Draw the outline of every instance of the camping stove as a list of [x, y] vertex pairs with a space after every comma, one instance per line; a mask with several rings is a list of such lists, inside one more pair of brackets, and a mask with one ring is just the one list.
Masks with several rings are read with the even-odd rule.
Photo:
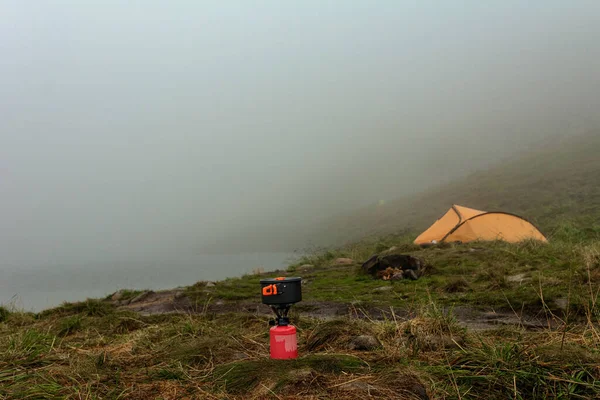
[[296, 303], [302, 300], [301, 291], [301, 277], [279, 277], [272, 279], [265, 279], [260, 281], [262, 289], [262, 303], [270, 306], [276, 317], [269, 321], [270, 327], [270, 357], [273, 359], [292, 359], [297, 358], [297, 345], [296, 328], [289, 324], [289, 319], [288, 314], [291, 306]]

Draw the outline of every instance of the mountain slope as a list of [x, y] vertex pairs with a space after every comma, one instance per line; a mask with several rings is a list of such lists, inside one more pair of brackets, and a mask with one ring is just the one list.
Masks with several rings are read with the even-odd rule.
[[[553, 234], [567, 220], [582, 235], [598, 237], [600, 233], [600, 132], [591, 132], [584, 135], [568, 136], [541, 144], [537, 150], [517, 155], [489, 169], [475, 173], [465, 178], [420, 194], [398, 199], [387, 204], [367, 207], [350, 214], [341, 215], [324, 222], [321, 226], [326, 228], [316, 230], [311, 236], [311, 242], [328, 245], [361, 239], [366, 236], [394, 233], [415, 233], [426, 228], [438, 218], [454, 203], [488, 211], [502, 210], [522, 215], [538, 225], [545, 234]], [[465, 163], [470, 155], [465, 153]]]

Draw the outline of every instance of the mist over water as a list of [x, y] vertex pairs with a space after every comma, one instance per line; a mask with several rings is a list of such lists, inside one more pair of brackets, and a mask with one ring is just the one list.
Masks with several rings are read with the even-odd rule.
[[[312, 239], [303, 234], [335, 214], [417, 192], [465, 175], [559, 135], [597, 129], [600, 125], [600, 4], [596, 1], [493, 2], [419, 1], [176, 2], [158, 1], [18, 1], [3, 1], [0, 34], [0, 261], [2, 303], [21, 284], [23, 300], [39, 291], [63, 293], [63, 288], [97, 288], [102, 295], [146, 272], [170, 268], [167, 279], [147, 280], [148, 287], [179, 285], [222, 277], [222, 265], [237, 265], [226, 276], [244, 273], [252, 264], [206, 261], [207, 253], [238, 254], [249, 249], [277, 251], [301, 248]], [[26, 286], [31, 268], [57, 278]]]
[[133, 262], [129, 260], [122, 263], [106, 264], [58, 265], [49, 265], [43, 268], [3, 267], [3, 278], [0, 282], [0, 304], [14, 305], [18, 309], [38, 311], [59, 305], [65, 301], [80, 301], [89, 298], [102, 298], [120, 289], [156, 290], [187, 286], [201, 280], [218, 280], [253, 273], [260, 270], [269, 271], [284, 268], [297, 259], [297, 255], [289, 253], [245, 253], [232, 255], [207, 255], [187, 258], [183, 255], [171, 263], [157, 261]]

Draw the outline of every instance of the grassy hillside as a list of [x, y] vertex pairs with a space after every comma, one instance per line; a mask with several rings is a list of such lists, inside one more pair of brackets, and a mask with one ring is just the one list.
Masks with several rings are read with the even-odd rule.
[[[335, 244], [361, 239], [366, 236], [402, 232], [418, 233], [438, 219], [453, 203], [488, 211], [505, 211], [522, 215], [538, 225], [546, 235], [562, 234], [565, 229], [578, 231], [581, 237], [600, 238], [600, 132], [592, 132], [585, 135], [566, 137], [541, 144], [537, 150], [514, 156], [492, 168], [475, 173], [465, 178], [417, 195], [401, 198], [381, 206], [370, 206], [347, 215], [342, 215], [325, 222], [312, 234], [312, 243]], [[465, 154], [465, 163], [469, 163], [469, 154]]]

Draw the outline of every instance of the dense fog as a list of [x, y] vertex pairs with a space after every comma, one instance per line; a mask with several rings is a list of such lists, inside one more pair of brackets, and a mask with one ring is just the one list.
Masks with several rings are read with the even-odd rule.
[[559, 135], [597, 128], [600, 117], [600, 3], [595, 1], [266, 1], [14, 1], [1, 1], [0, 50], [0, 260], [2, 266], [45, 267], [105, 262], [138, 263], [147, 260], [170, 260], [229, 245], [228, 238], [258, 237], [268, 244], [286, 230], [295, 231], [339, 213], [414, 193], [472, 172]]

